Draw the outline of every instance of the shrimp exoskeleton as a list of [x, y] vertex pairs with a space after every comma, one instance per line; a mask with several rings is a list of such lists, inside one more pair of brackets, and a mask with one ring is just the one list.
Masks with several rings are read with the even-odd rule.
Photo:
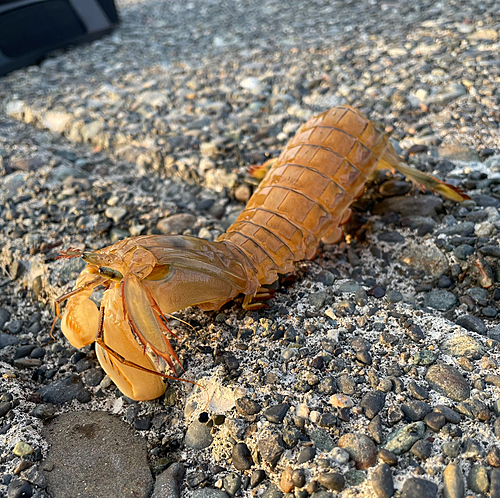
[[[162, 394], [165, 388], [162, 378], [177, 378], [160, 372], [160, 357], [175, 374], [179, 361], [166, 335], [170, 333], [165, 316], [194, 304], [204, 310], [215, 310], [239, 294], [245, 294], [244, 307], [256, 307], [252, 302], [259, 293], [259, 288], [275, 281], [278, 275], [292, 270], [296, 261], [313, 257], [321, 240], [332, 244], [340, 239], [343, 225], [350, 216], [349, 206], [362, 192], [368, 179], [377, 168], [391, 168], [399, 171], [418, 184], [456, 201], [469, 198], [458, 189], [431, 176], [409, 167], [398, 157], [389, 141], [389, 137], [359, 112], [349, 106], [339, 106], [311, 119], [302, 125], [277, 159], [269, 162], [267, 173], [236, 221], [215, 243], [188, 236], [141, 236], [127, 239], [96, 252], [66, 252], [61, 257], [81, 256], [87, 264], [77, 281], [74, 290], [56, 300], [56, 313], [60, 318], [59, 303], [67, 299], [68, 303], [62, 318], [62, 330], [72, 345], [78, 348], [96, 341], [97, 356], [103, 368], [124, 394], [136, 400], [152, 399]], [[106, 289], [99, 310], [90, 297], [94, 289], [102, 284]], [[264, 169], [257, 172], [255, 176], [264, 176]], [[260, 297], [270, 297], [264, 291]]]
[[[257, 280], [250, 278], [243, 265], [236, 261], [231, 250], [222, 251], [216, 244], [192, 237], [143, 236], [125, 240], [97, 252], [80, 252], [70, 251], [60, 254], [60, 258], [81, 257], [88, 264], [77, 280], [74, 290], [56, 299], [56, 315], [61, 318], [61, 330], [72, 345], [77, 348], [96, 342], [97, 355], [102, 367], [125, 395], [136, 400], [154, 399], [164, 393], [165, 387], [162, 378], [178, 378], [159, 372], [159, 358], [163, 360], [176, 375], [178, 366], [182, 366], [166, 334], [172, 334], [168, 328], [166, 315], [195, 303], [201, 305], [207, 302], [220, 302], [220, 306], [240, 293], [251, 292], [259, 286]], [[95, 288], [102, 285], [106, 287], [100, 308], [90, 299]], [[69, 301], [62, 316], [59, 311], [59, 304], [65, 300]]]

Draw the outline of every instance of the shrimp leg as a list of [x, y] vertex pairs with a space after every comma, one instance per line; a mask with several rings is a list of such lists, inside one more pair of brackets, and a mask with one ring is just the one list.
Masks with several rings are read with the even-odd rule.
[[470, 198], [459, 188], [442, 181], [430, 174], [418, 170], [406, 164], [401, 160], [392, 147], [388, 147], [377, 165], [377, 169], [384, 169], [397, 170], [418, 186], [426, 188], [441, 195], [446, 198], [457, 202], [461, 202]]

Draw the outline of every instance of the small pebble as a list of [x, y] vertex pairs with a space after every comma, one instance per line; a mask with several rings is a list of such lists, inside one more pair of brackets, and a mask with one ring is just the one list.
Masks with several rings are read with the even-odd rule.
[[43, 403], [38, 405], [33, 409], [32, 413], [34, 416], [43, 420], [48, 420], [54, 417], [56, 412], [56, 408], [53, 404], [47, 403]]
[[258, 440], [257, 445], [261, 456], [263, 460], [273, 466], [278, 462], [284, 450], [283, 446], [281, 444], [281, 439], [278, 435], [274, 435], [269, 437], [263, 438]]
[[425, 439], [421, 439], [414, 444], [411, 448], [411, 453], [421, 460], [425, 460], [429, 458], [431, 454], [432, 450], [432, 443]]
[[184, 440], [185, 443], [188, 448], [197, 449], [202, 449], [207, 447], [211, 445], [213, 440], [210, 427], [209, 428], [207, 424], [199, 422], [198, 420], [194, 420], [189, 426], [186, 432]]
[[449, 338], [442, 344], [440, 348], [443, 353], [456, 357], [460, 357], [464, 356], [471, 359], [478, 360], [484, 353], [484, 349], [480, 342], [468, 335], [458, 334]]
[[394, 487], [392, 471], [387, 463], [384, 463], [377, 466], [371, 475], [371, 485], [375, 494], [379, 498], [391, 498], [395, 493]]
[[330, 286], [333, 284], [335, 280], [335, 276], [329, 271], [325, 270], [321, 270], [316, 276], [315, 279], [319, 282], [323, 283], [325, 285]]
[[376, 463], [376, 448], [372, 440], [363, 434], [347, 433], [341, 437], [338, 442], [338, 446], [346, 450], [350, 456], [356, 463], [356, 469], [363, 470], [372, 466]]
[[346, 464], [349, 460], [350, 457], [348, 452], [343, 449], [339, 447], [335, 447], [330, 453], [330, 456], [332, 461], [340, 466]]
[[241, 471], [248, 470], [253, 466], [253, 460], [250, 451], [248, 447], [245, 443], [238, 443], [233, 446], [232, 455], [232, 461], [233, 465], [236, 469]]
[[467, 244], [461, 244], [454, 249], [453, 252], [457, 259], [462, 260], [466, 260], [468, 256], [472, 255], [475, 251], [473, 247]]
[[318, 478], [318, 482], [323, 486], [329, 490], [334, 491], [341, 491], [345, 486], [345, 478], [341, 473], [337, 472], [330, 472], [321, 474]]
[[294, 470], [291, 477], [292, 482], [296, 488], [301, 488], [304, 486], [306, 482], [306, 478], [305, 473], [303, 469], [298, 469]]
[[490, 472], [490, 498], [499, 498], [500, 496], [500, 469], [496, 468], [492, 468]]
[[413, 381], [411, 381], [408, 386], [410, 392], [413, 397], [419, 400], [423, 400], [428, 399], [429, 395], [428, 391], [423, 387]]
[[430, 481], [419, 478], [410, 477], [405, 481], [401, 490], [401, 498], [437, 498], [438, 487], [436, 484]]
[[444, 443], [443, 442], [442, 449], [445, 455], [449, 456], [451, 458], [456, 458], [461, 452], [461, 445], [459, 441], [449, 441]]
[[300, 451], [297, 461], [300, 464], [308, 462], [313, 460], [316, 454], [316, 449], [313, 447], [306, 447]]
[[441, 414], [436, 412], [432, 412], [427, 414], [424, 418], [424, 422], [429, 428], [435, 432], [439, 432], [446, 422], [446, 418]]
[[385, 394], [380, 391], [369, 391], [362, 399], [360, 405], [364, 410], [365, 415], [370, 419], [372, 419], [384, 408], [385, 402]]
[[459, 414], [457, 412], [450, 408], [444, 405], [437, 405], [434, 407], [434, 411], [443, 415], [446, 419], [446, 421], [451, 423], [456, 424], [460, 423], [461, 418]]
[[75, 374], [72, 374], [64, 378], [41, 388], [39, 392], [43, 401], [49, 403], [56, 405], [61, 405], [74, 399], [80, 400], [87, 399], [88, 391], [85, 390], [82, 382], [79, 376]]
[[463, 449], [461, 453], [463, 458], [475, 460], [478, 460], [483, 457], [484, 451], [483, 447], [479, 442], [475, 440], [470, 438], [466, 438], [463, 442]]
[[32, 454], [34, 450], [32, 446], [25, 442], [20, 441], [18, 442], [17, 442], [12, 451], [14, 455], [15, 455], [21, 458], [25, 457]]
[[262, 498], [283, 498], [283, 492], [273, 483], [271, 483], [266, 490], [262, 496]]
[[456, 368], [445, 364], [437, 364], [430, 366], [425, 376], [425, 377], [431, 387], [432, 388], [447, 397], [455, 401], [462, 401], [466, 399], [470, 396], [470, 388], [468, 383]]
[[238, 474], [234, 473], [229, 473], [223, 480], [223, 485], [224, 489], [230, 497], [235, 496], [240, 489], [242, 484], [241, 478]]
[[454, 463], [448, 464], [443, 473], [443, 486], [444, 498], [464, 498], [465, 492], [464, 477], [459, 465]]
[[488, 452], [487, 456], [487, 460], [489, 465], [496, 468], [500, 467], [500, 448], [496, 446], [493, 446]]
[[156, 477], [153, 493], [150, 498], [163, 498], [168, 496], [168, 498], [180, 498], [182, 485], [185, 474], [185, 467], [180, 463], [174, 462], [164, 471]]
[[456, 319], [455, 323], [456, 323], [467, 330], [479, 333], [479, 334], [486, 335], [487, 329], [483, 321], [479, 318], [475, 316], [471, 315], [463, 315]]
[[394, 466], [398, 464], [398, 459], [396, 455], [390, 451], [383, 448], [380, 448], [378, 454], [379, 458], [384, 462], [390, 466]]
[[265, 471], [261, 469], [260, 469], [253, 471], [250, 478], [250, 488], [254, 488], [264, 481], [267, 477]]
[[486, 494], [489, 489], [489, 477], [487, 469], [483, 465], [479, 464], [474, 464], [471, 468], [468, 475], [467, 480], [467, 485], [473, 492], [481, 494]]
[[270, 422], [277, 424], [282, 423], [291, 405], [284, 403], [282, 404], [275, 405], [267, 409], [263, 413], [264, 417]]
[[12, 408], [12, 404], [11, 402], [3, 401], [5, 402], [0, 402], [0, 418], [5, 416], [10, 410]]
[[28, 482], [17, 479], [13, 479], [9, 484], [7, 490], [7, 498], [28, 498], [32, 497], [33, 493], [32, 486]]
[[425, 303], [425, 306], [441, 311], [447, 311], [456, 305], [457, 301], [456, 296], [452, 293], [445, 290], [440, 289], [438, 290], [433, 290], [426, 294], [424, 299]]
[[396, 455], [400, 455], [408, 451], [416, 441], [420, 440], [424, 436], [425, 430], [425, 423], [418, 421], [407, 425], [396, 430], [387, 436], [386, 442], [383, 446], [383, 448], [392, 452]]
[[429, 404], [425, 402], [417, 400], [411, 400], [401, 406], [403, 412], [408, 419], [414, 422], [416, 421], [423, 420], [426, 415], [431, 412], [431, 408]]
[[243, 415], [249, 416], [258, 414], [261, 410], [261, 406], [256, 402], [247, 397], [237, 398], [235, 404], [238, 412]]

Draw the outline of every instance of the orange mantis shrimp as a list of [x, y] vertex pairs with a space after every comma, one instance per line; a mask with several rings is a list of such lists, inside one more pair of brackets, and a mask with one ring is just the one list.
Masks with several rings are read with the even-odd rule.
[[[273, 283], [281, 274], [293, 271], [295, 261], [313, 258], [321, 241], [333, 244], [341, 238], [343, 225], [351, 214], [349, 206], [363, 191], [367, 180], [377, 168], [388, 168], [399, 171], [418, 184], [459, 202], [469, 197], [456, 188], [406, 165], [395, 152], [387, 136], [358, 111], [348, 106], [339, 106], [310, 119], [301, 126], [277, 159], [271, 162], [266, 175], [233, 225], [215, 243], [189, 236], [146, 235], [126, 239], [95, 252], [65, 252], [60, 257], [81, 257], [88, 264], [77, 280], [74, 290], [56, 299], [56, 316], [62, 319], [61, 329], [72, 345], [78, 348], [95, 342], [97, 355], [102, 366], [124, 395], [137, 400], [155, 399], [165, 391], [164, 378], [177, 378], [160, 372], [160, 357], [175, 374], [179, 360], [167, 336], [166, 316], [194, 304], [203, 310], [215, 310], [242, 293], [245, 297], [242, 305], [249, 310], [256, 306], [252, 302], [261, 287]], [[99, 309], [89, 297], [98, 285], [106, 287]], [[60, 315], [59, 304], [68, 299], [64, 315]]]

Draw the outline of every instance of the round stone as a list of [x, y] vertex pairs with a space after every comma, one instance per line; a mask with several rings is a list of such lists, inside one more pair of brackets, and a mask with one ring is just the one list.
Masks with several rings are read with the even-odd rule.
[[30, 498], [33, 494], [33, 490], [31, 485], [27, 482], [23, 480], [17, 479], [13, 479], [9, 484], [7, 491], [7, 498]]
[[463, 498], [465, 494], [465, 490], [464, 479], [460, 466], [454, 463], [450, 463], [445, 469], [443, 473], [443, 488], [444, 496], [448, 498]]
[[425, 430], [425, 423], [418, 421], [398, 429], [388, 435], [386, 442], [383, 447], [385, 449], [397, 455], [400, 455], [408, 451], [416, 441], [420, 440], [424, 436]]
[[475, 493], [482, 494], [486, 494], [489, 488], [489, 478], [487, 468], [480, 464], [474, 464], [471, 468], [467, 478], [467, 484], [470, 489]]
[[242, 484], [241, 477], [237, 474], [231, 473], [223, 479], [223, 483], [224, 489], [230, 496], [235, 496], [240, 489]]
[[446, 422], [446, 418], [441, 414], [436, 412], [431, 412], [426, 415], [424, 419], [425, 424], [432, 430], [435, 432], [439, 432]]
[[445, 364], [436, 364], [429, 367], [425, 377], [432, 389], [436, 390], [443, 395], [455, 401], [462, 401], [466, 399], [470, 396], [470, 388], [468, 383], [456, 368]]
[[356, 462], [357, 469], [362, 470], [366, 469], [372, 466], [376, 463], [376, 448], [372, 440], [368, 437], [362, 434], [348, 433], [343, 436], [339, 439], [338, 446], [346, 450], [349, 454], [352, 460]]
[[475, 251], [473, 247], [467, 244], [461, 244], [454, 249], [453, 252], [457, 259], [464, 260], [466, 260], [468, 256], [472, 255]]
[[316, 451], [314, 447], [306, 447], [300, 451], [297, 461], [300, 464], [308, 462], [313, 460], [316, 454]]
[[243, 397], [237, 399], [235, 403], [236, 408], [239, 413], [243, 415], [249, 416], [258, 414], [261, 410], [261, 406], [256, 402], [247, 397]]
[[293, 490], [295, 486], [292, 480], [293, 469], [290, 467], [286, 467], [282, 473], [281, 475], [280, 482], [280, 486], [281, 490], [285, 493], [289, 493]]
[[398, 459], [396, 455], [392, 452], [388, 450], [381, 448], [378, 453], [379, 458], [388, 465], [393, 466], [397, 465], [398, 461]]
[[484, 353], [484, 349], [478, 341], [468, 335], [461, 334], [459, 335], [455, 335], [444, 342], [440, 348], [443, 353], [456, 357], [460, 357], [464, 356], [470, 359], [478, 360]]
[[180, 214], [175, 214], [167, 218], [162, 219], [158, 221], [157, 228], [162, 234], [181, 234], [187, 229], [192, 227], [196, 222], [196, 217], [190, 214], [186, 213], [178, 213]]
[[32, 446], [25, 442], [21, 441], [17, 442], [13, 449], [13, 454], [21, 458], [25, 457], [32, 454], [34, 450]]
[[452, 293], [448, 291], [440, 289], [435, 289], [426, 294], [424, 299], [425, 305], [430, 308], [436, 309], [440, 311], [447, 311], [457, 304], [457, 300], [456, 296]]
[[377, 498], [389, 498], [393, 496], [394, 492], [394, 487], [392, 471], [387, 463], [383, 463], [378, 466], [372, 473], [371, 478], [371, 484]]
[[341, 473], [337, 472], [330, 472], [321, 474], [318, 478], [318, 482], [323, 486], [329, 490], [334, 491], [340, 491], [344, 488], [345, 484], [345, 478]]
[[487, 331], [487, 329], [483, 321], [479, 318], [475, 316], [471, 315], [463, 315], [457, 318], [455, 323], [470, 331], [476, 332], [480, 334], [485, 335]]
[[411, 477], [405, 481], [401, 490], [401, 498], [436, 498], [438, 490], [438, 486], [434, 483], [430, 481], [418, 478]]

